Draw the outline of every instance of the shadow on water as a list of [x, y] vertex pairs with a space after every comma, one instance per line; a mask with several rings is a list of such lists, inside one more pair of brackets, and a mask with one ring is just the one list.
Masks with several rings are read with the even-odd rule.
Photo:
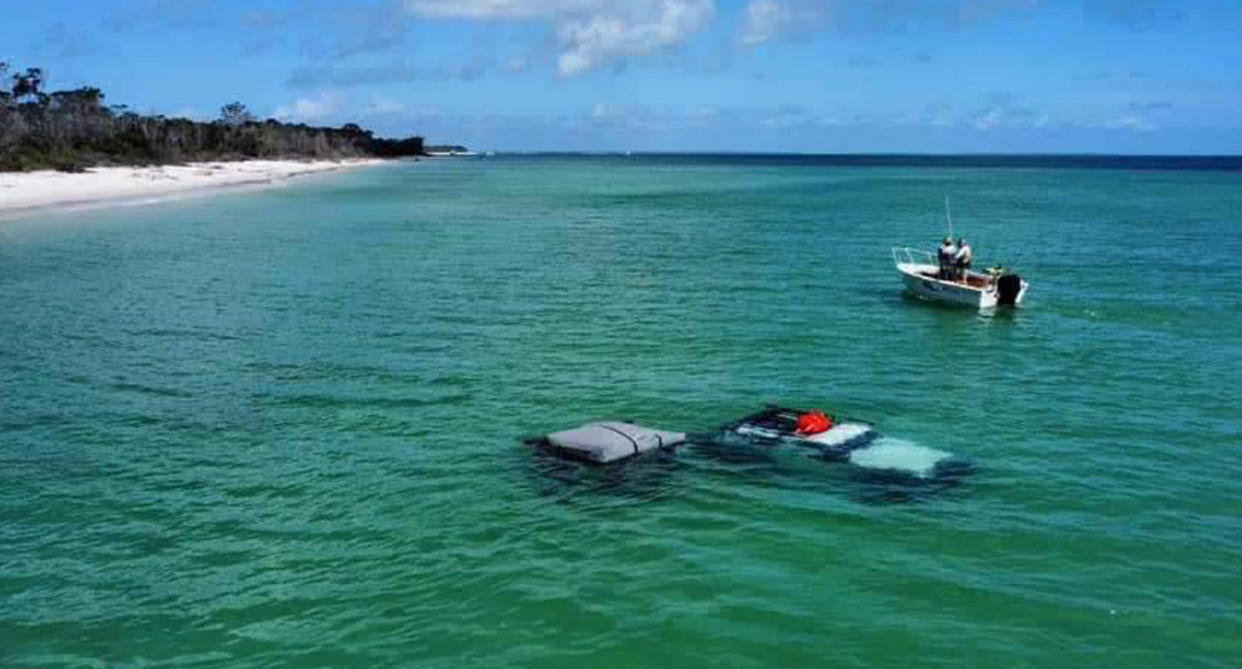
[[719, 470], [725, 477], [752, 482], [757, 478], [766, 478], [783, 485], [812, 485], [826, 483], [844, 485], [839, 490], [858, 502], [869, 504], [924, 502], [933, 501], [940, 494], [961, 484], [979, 471], [979, 467], [966, 457], [950, 456], [937, 462], [928, 470], [919, 472], [887, 467], [864, 466], [850, 462], [848, 456], [833, 455], [795, 446], [723, 441], [696, 442], [693, 455], [720, 466]]
[[899, 304], [905, 307], [926, 309], [930, 313], [936, 313], [966, 317], [979, 314], [979, 310], [966, 306], [946, 303], [920, 297], [908, 291], [901, 291], [897, 300]]
[[928, 472], [916, 473], [894, 469], [865, 467], [809, 449], [738, 441], [698, 440], [671, 451], [658, 451], [615, 463], [600, 465], [568, 459], [545, 448], [531, 447], [529, 469], [537, 494], [570, 504], [590, 499], [624, 500], [628, 502], [655, 501], [672, 493], [681, 482], [683, 471], [748, 485], [767, 482], [774, 486], [793, 486], [802, 488], [829, 487], [824, 494], [843, 494], [862, 504], [897, 504], [935, 501], [938, 495], [957, 486], [978, 472], [978, 467], [968, 459], [955, 456], [939, 461]]
[[[690, 443], [694, 454], [715, 463], [740, 467], [745, 471], [767, 467], [775, 468], [780, 466], [782, 460], [787, 460], [789, 453], [794, 452], [787, 449], [781, 450], [773, 445], [756, 443], [742, 439], [728, 439], [726, 434], [707, 438], [700, 436]], [[819, 458], [817, 453], [808, 450], [797, 454], [805, 458]]]
[[672, 450], [660, 450], [622, 461], [603, 465], [588, 463], [566, 458], [544, 447], [530, 446], [529, 470], [538, 496], [555, 498], [559, 502], [572, 503], [579, 495], [600, 496], [631, 501], [653, 501], [670, 493], [674, 488], [673, 480], [679, 471], [686, 467]]
[[865, 504], [894, 504], [932, 501], [945, 492], [960, 485], [968, 478], [977, 474], [980, 469], [968, 459], [955, 456], [937, 463], [928, 475], [923, 476], [892, 469], [875, 469], [847, 464], [847, 478], [851, 487], [851, 497]]
[[998, 306], [980, 309], [962, 305], [949, 304], [922, 298], [907, 291], [901, 291], [895, 298], [891, 298], [891, 303], [905, 308], [926, 310], [930, 314], [934, 314], [947, 318], [958, 318], [971, 321], [978, 320], [984, 321], [1013, 322], [1018, 316], [1024, 307], [1020, 305], [1016, 307]]

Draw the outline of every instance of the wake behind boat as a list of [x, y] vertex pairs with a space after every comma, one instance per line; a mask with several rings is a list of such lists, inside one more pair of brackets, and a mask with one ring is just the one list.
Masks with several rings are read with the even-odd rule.
[[1029, 283], [1016, 274], [1005, 272], [1001, 267], [990, 268], [985, 272], [965, 270], [958, 274], [946, 273], [932, 252], [908, 247], [896, 247], [891, 250], [895, 266], [906, 287], [907, 291], [921, 298], [948, 304], [962, 305], [983, 309], [999, 306], [1016, 306], [1021, 303], [1029, 287]]

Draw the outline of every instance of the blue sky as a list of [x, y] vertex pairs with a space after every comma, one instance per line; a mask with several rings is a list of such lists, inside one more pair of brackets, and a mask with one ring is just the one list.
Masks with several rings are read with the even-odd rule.
[[0, 61], [46, 68], [51, 89], [97, 84], [113, 102], [143, 111], [211, 119], [223, 103], [240, 99], [258, 115], [332, 126], [354, 121], [388, 135], [422, 134], [433, 142], [460, 142], [482, 150], [634, 150], [862, 152], [1242, 153], [1242, 2], [1235, 0], [373, 0], [358, 2], [331, 0], [0, 0]]

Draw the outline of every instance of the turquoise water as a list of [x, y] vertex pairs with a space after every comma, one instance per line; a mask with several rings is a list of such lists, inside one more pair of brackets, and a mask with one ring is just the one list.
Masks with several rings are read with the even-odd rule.
[[[1236, 667], [1242, 655], [1242, 380], [1242, 177], [1232, 172], [1032, 168], [859, 167], [721, 158], [510, 158], [397, 165], [300, 181], [288, 188], [0, 222], [0, 665], [7, 667]], [[708, 430], [768, 402], [826, 408], [870, 419], [901, 447], [889, 465], [915, 463], [933, 449], [973, 462], [975, 472], [952, 485], [815, 459], [803, 451], [695, 446], [602, 469], [567, 464], [523, 446], [522, 437], [613, 416], [671, 429]], [[936, 243], [943, 194], [953, 197], [955, 225], [985, 262], [1003, 259], [1033, 283], [1025, 309], [985, 313], [947, 309], [902, 297], [888, 247]]]

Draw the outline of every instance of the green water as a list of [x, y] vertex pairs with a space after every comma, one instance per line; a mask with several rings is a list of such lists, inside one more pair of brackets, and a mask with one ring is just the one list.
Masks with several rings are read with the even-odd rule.
[[[395, 165], [308, 180], [273, 190], [0, 222], [0, 667], [55, 667], [1236, 667], [1242, 660], [1242, 334], [1242, 176], [1225, 172], [842, 166], [716, 159], [518, 158]], [[673, 429], [706, 430], [768, 402], [822, 407], [870, 419], [910, 453], [936, 449], [974, 462], [974, 473], [951, 485], [816, 459], [801, 451], [695, 446], [609, 468], [582, 468], [531, 451], [520, 438], [610, 416]], [[1033, 283], [1025, 309], [989, 314], [942, 308], [902, 297], [888, 247], [936, 243], [943, 194], [955, 201], [955, 225], [985, 262], [1004, 259]]]

